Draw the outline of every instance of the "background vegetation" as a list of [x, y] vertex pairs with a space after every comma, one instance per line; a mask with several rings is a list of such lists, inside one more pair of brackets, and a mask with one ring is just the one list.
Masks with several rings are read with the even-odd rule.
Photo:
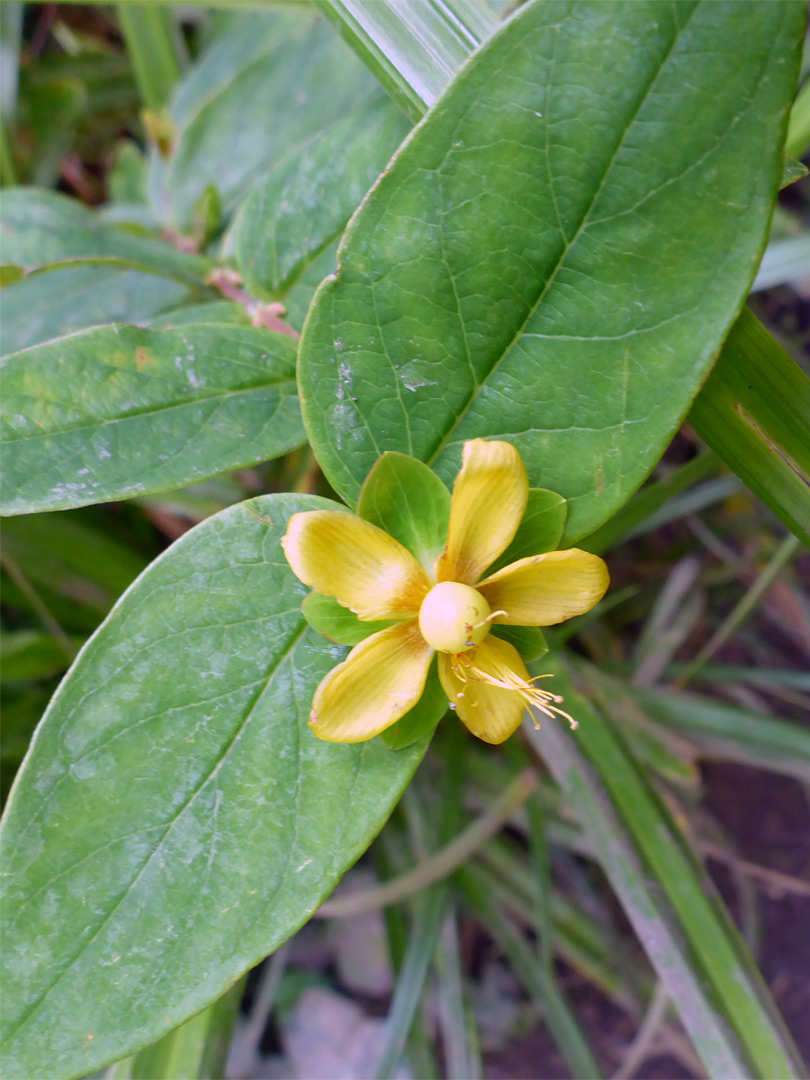
[[[303, 930], [201, 1013], [174, 1030], [135, 997], [126, 1059], [107, 1068], [109, 1077], [393, 1076], [406, 1060], [413, 1076], [801, 1076], [808, 1051], [810, 867], [810, 626], [808, 534], [808, 311], [810, 186], [791, 159], [748, 311], [735, 325], [708, 384], [644, 487], [580, 544], [606, 556], [614, 587], [597, 610], [549, 635], [557, 672], [581, 729], [574, 742], [550, 724], [494, 752], [445, 723], [370, 852]], [[3, 800], [46, 705], [76, 654], [137, 576], [186, 531], [250, 497], [286, 492], [334, 497], [301, 427], [294, 380], [296, 343], [316, 286], [331, 269], [346, 222], [392, 153], [497, 16], [482, 5], [374, 5], [379, 24], [368, 27], [353, 4], [333, 4], [316, 21], [304, 5], [197, 8], [2, 3], [1, 352], [43, 346], [7, 392], [54, 438], [47, 456], [19, 443], [12, 415], [2, 555]], [[163, 397], [188, 383], [180, 352], [190, 347], [214, 396], [182, 402], [158, 424], [145, 401], [108, 450], [105, 407], [123, 408], [129, 384], [81, 382], [81, 372], [119, 349], [160, 360]], [[74, 1076], [115, 1059], [115, 1033], [90, 1033], [56, 1068], [29, 1040], [30, 1075]], [[223, 519], [222, 569], [264, 526], [236, 510]], [[787, 150], [796, 159], [810, 143], [810, 86], [803, 84], [791, 114]], [[113, 321], [135, 329], [94, 331], [75, 348], [71, 370], [47, 341]], [[93, 971], [73, 985], [76, 1013], [63, 1016], [69, 1031], [92, 999]], [[262, 377], [238, 378], [219, 358], [248, 360], [262, 349]], [[61, 906], [47, 917], [71, 940], [71, 911]], [[57, 409], [93, 417], [78, 434]], [[153, 589], [171, 587], [172, 563], [165, 561]], [[62, 405], [36, 398], [42, 387], [58, 387]], [[410, 766], [403, 756], [391, 783], [398, 791]], [[199, 967], [205, 970], [207, 941], [199, 939]]]

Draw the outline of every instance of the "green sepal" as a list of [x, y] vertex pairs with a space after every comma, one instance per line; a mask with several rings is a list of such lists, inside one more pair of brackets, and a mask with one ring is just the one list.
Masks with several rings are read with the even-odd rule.
[[432, 571], [435, 560], [443, 551], [447, 541], [450, 510], [450, 493], [442, 481], [427, 465], [413, 457], [397, 452], [386, 452], [376, 462], [362, 486], [357, 509], [359, 516], [378, 526], [405, 546], [427, 570]]
[[548, 646], [542, 632], [538, 627], [526, 626], [516, 626], [500, 624], [494, 624], [491, 631], [493, 635], [512, 644], [527, 664], [539, 659], [548, 652]]
[[550, 551], [556, 550], [562, 537], [568, 511], [567, 500], [555, 492], [543, 489], [530, 489], [526, 510], [514, 538], [506, 550], [487, 570], [488, 575], [520, 559]]
[[354, 646], [373, 634], [391, 625], [394, 620], [376, 621], [361, 621], [355, 614], [332, 598], [313, 591], [302, 602], [302, 612], [309, 625], [319, 633], [338, 644]]
[[441, 685], [438, 675], [438, 666], [435, 656], [429, 670], [424, 690], [419, 702], [393, 725], [381, 733], [380, 737], [389, 749], [398, 750], [403, 749], [418, 741], [430, 736], [448, 708], [448, 698]]

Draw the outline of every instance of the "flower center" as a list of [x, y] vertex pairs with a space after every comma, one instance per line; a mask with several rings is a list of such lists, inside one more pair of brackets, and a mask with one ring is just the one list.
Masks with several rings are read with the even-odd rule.
[[491, 608], [482, 595], [469, 586], [455, 582], [442, 582], [433, 587], [424, 599], [419, 612], [419, 625], [423, 638], [436, 650], [449, 653], [462, 653], [480, 643], [490, 630]]

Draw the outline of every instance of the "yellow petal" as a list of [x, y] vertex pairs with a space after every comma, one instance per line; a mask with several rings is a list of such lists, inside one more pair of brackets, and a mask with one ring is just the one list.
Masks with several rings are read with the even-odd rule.
[[474, 651], [474, 655], [467, 653], [459, 657], [444, 653], [438, 655], [439, 674], [442, 685], [461, 720], [474, 735], [490, 744], [502, 743], [519, 727], [527, 704], [520, 693], [476, 680], [474, 676], [464, 665], [463, 657], [470, 657], [475, 666], [497, 678], [505, 664], [523, 681], [529, 682], [528, 673], [516, 649], [509, 643], [490, 635]]
[[424, 570], [408, 550], [379, 528], [353, 515], [339, 511], [311, 511], [295, 514], [290, 519], [287, 532], [281, 542], [288, 562], [299, 579], [319, 592], [335, 598], [364, 620], [384, 619], [416, 614], [431, 585]]
[[475, 587], [485, 597], [493, 612], [506, 612], [496, 616], [492, 622], [517, 625], [549, 626], [588, 611], [600, 601], [609, 586], [609, 576], [606, 564], [597, 556], [579, 549], [568, 549], [521, 559], [497, 572]]
[[347, 659], [327, 675], [316, 690], [309, 722], [316, 736], [327, 741], [349, 743], [368, 740], [393, 724], [418, 702], [423, 692], [433, 651], [419, 634], [417, 620], [409, 620], [387, 628], [371, 636], [352, 649]]
[[453, 487], [447, 548], [437, 562], [437, 581], [455, 581], [465, 584], [474, 584], [487, 567], [503, 552], [512, 540], [522, 519], [528, 499], [528, 481], [525, 468], [517, 450], [509, 442], [476, 440], [465, 442], [461, 468]]

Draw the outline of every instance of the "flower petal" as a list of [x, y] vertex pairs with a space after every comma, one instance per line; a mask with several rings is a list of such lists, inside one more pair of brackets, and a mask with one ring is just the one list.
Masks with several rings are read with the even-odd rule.
[[452, 493], [448, 539], [446, 551], [437, 561], [437, 581], [455, 581], [465, 584], [474, 584], [487, 567], [503, 552], [512, 540], [522, 519], [528, 500], [528, 481], [526, 471], [518, 451], [509, 442], [476, 440], [465, 442], [461, 469], [456, 478]]
[[[505, 741], [519, 726], [527, 706], [520, 693], [488, 684], [470, 677], [466, 680], [456, 672], [465, 671], [453, 655], [441, 652], [438, 656], [439, 675], [444, 689], [461, 720], [474, 735], [486, 742], [496, 744]], [[521, 680], [528, 681], [529, 675], [516, 649], [509, 643], [490, 635], [474, 650], [474, 662], [477, 667], [495, 676], [499, 675], [498, 668], [506, 664]]]
[[354, 648], [345, 661], [332, 670], [322, 681], [316, 690], [309, 722], [316, 736], [326, 741], [350, 743], [368, 740], [393, 724], [418, 702], [423, 692], [433, 651], [422, 638], [415, 619], [392, 626], [369, 637]]
[[298, 513], [291, 517], [282, 544], [288, 562], [299, 579], [323, 594], [334, 597], [361, 619], [370, 620], [416, 614], [431, 584], [423, 568], [404, 547], [377, 527], [349, 513], [328, 510]]
[[609, 575], [606, 564], [597, 556], [579, 549], [567, 549], [521, 559], [492, 575], [476, 587], [489, 603], [493, 612], [503, 611], [507, 614], [494, 616], [493, 623], [540, 626], [552, 625], [588, 611], [600, 601], [609, 586]]

